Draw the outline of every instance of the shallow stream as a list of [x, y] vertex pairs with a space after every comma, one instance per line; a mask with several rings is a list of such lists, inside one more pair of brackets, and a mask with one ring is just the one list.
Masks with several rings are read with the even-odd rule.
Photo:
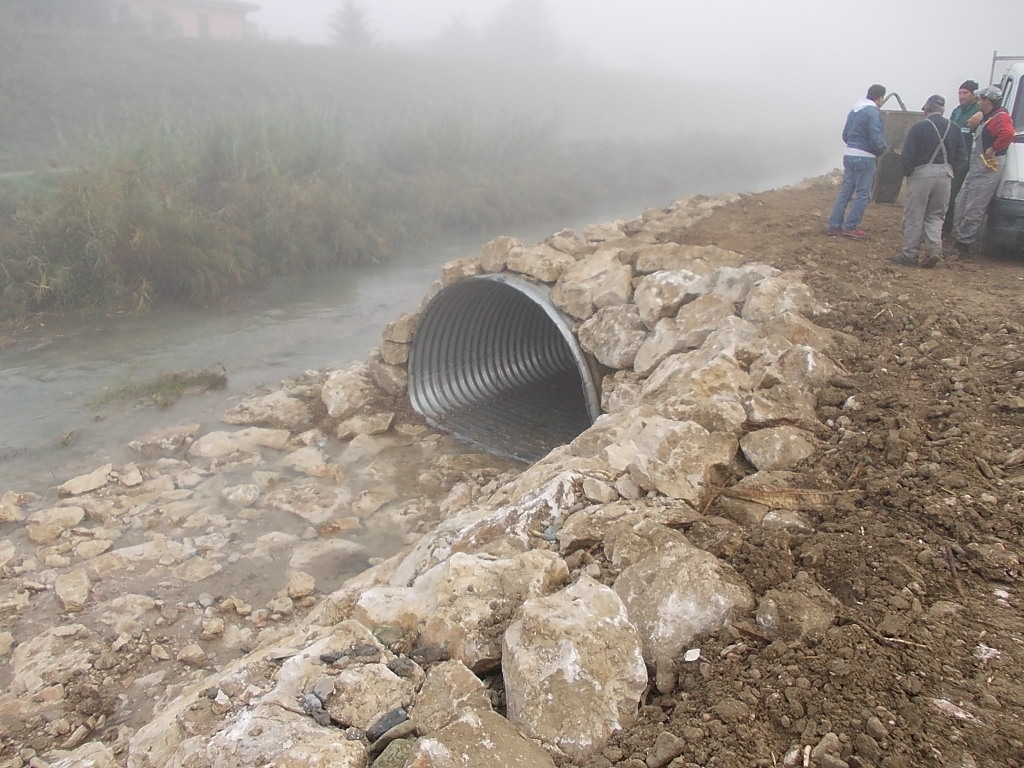
[[[417, 308], [444, 261], [477, 253], [480, 244], [443, 247], [423, 253], [411, 253], [386, 266], [353, 268], [282, 282], [227, 309], [165, 307], [141, 317], [110, 317], [83, 321], [72, 318], [31, 328], [15, 343], [0, 351], [0, 491], [41, 491], [105, 463], [129, 461], [128, 442], [151, 428], [199, 421], [205, 430], [218, 428], [218, 417], [227, 400], [279, 382], [308, 369], [336, 368], [361, 359], [378, 343], [384, 326], [404, 312]], [[227, 388], [184, 397], [166, 409], [133, 401], [103, 401], [112, 392], [148, 381], [166, 372], [222, 367], [227, 372]]]

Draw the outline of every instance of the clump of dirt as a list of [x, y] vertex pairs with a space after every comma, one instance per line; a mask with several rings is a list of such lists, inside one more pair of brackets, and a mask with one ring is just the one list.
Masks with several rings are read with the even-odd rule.
[[588, 766], [777, 766], [1024, 766], [1024, 616], [1020, 594], [1024, 485], [1024, 254], [944, 262], [934, 269], [913, 269], [890, 263], [902, 239], [902, 207], [875, 203], [865, 216], [866, 242], [826, 236], [826, 219], [837, 189], [834, 176], [795, 187], [749, 195], [670, 238], [683, 243], [720, 246], [785, 270], [797, 270], [833, 312], [815, 321], [856, 337], [839, 359], [847, 375], [819, 396], [818, 415], [834, 431], [830, 442], [802, 469], [816, 488], [838, 491], [836, 503], [811, 515], [815, 528], [807, 533], [746, 532], [741, 545], [714, 551], [737, 568], [759, 593], [788, 581], [802, 570], [842, 602], [837, 623], [818, 641], [770, 642], [751, 625], [740, 625], [703, 645], [700, 661], [684, 666], [675, 692], [650, 696], [636, 727], [620, 733]]

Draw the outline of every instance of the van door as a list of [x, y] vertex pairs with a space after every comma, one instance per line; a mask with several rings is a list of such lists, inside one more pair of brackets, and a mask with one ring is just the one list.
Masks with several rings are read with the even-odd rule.
[[998, 188], [990, 205], [984, 239], [986, 245], [992, 252], [1007, 249], [1024, 252], [1024, 90], [1021, 86], [1021, 79], [1024, 75], [1024, 62], [1019, 61], [1012, 64], [1002, 80], [1003, 106], [1010, 114], [1016, 128], [1016, 138], [1007, 151]]

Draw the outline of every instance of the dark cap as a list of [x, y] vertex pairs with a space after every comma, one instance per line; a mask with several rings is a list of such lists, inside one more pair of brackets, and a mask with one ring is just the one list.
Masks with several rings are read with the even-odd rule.
[[966, 80], [958, 87], [961, 89], [965, 89], [973, 92], [978, 91], [979, 85], [976, 81], [972, 80]]
[[944, 110], [945, 106], [945, 100], [943, 96], [936, 94], [929, 97], [922, 108], [922, 111], [927, 111]]

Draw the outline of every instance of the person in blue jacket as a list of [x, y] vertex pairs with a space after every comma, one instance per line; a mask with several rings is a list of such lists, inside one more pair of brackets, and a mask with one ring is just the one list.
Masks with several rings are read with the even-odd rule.
[[868, 235], [859, 228], [869, 202], [877, 166], [877, 158], [884, 154], [888, 147], [883, 135], [880, 107], [886, 92], [884, 85], [874, 84], [869, 87], [865, 98], [857, 102], [848, 114], [842, 135], [846, 148], [843, 159], [844, 173], [840, 190], [828, 222], [828, 234], [845, 236], [856, 239], [865, 239]]

